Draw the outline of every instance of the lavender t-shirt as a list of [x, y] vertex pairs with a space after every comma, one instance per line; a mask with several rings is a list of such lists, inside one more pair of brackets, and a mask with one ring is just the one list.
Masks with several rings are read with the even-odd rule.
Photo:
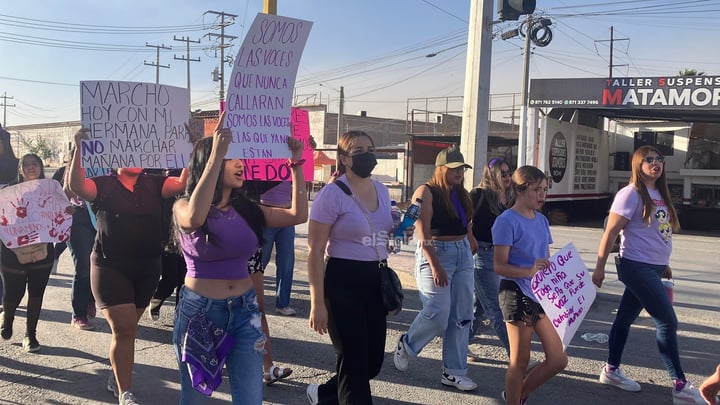
[[620, 256], [632, 260], [655, 265], [668, 265], [672, 248], [672, 227], [670, 223], [670, 213], [659, 191], [648, 189], [649, 194], [655, 206], [655, 210], [652, 215], [649, 223], [642, 218], [642, 200], [632, 184], [631, 184], [618, 191], [611, 207], [610, 212], [617, 214], [629, 220], [622, 232], [620, 251]]
[[[363, 209], [372, 223], [375, 233], [373, 233], [366, 217], [352, 197], [345, 194], [340, 187], [334, 184], [329, 184], [322, 189], [314, 199], [309, 220], [332, 225], [330, 232], [326, 253], [331, 257], [364, 261], [374, 261], [388, 258], [386, 246], [389, 234], [393, 224], [391, 214], [389, 193], [387, 188], [381, 183], [373, 180], [378, 198], [378, 208], [373, 212], [368, 211], [364, 206]], [[343, 176], [335, 181], [341, 181], [348, 185], [347, 177]]]

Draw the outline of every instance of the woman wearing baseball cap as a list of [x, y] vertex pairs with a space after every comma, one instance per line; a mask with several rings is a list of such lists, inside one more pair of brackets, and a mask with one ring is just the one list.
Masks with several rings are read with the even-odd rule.
[[419, 198], [424, 202], [416, 227], [419, 237], [416, 255], [416, 272], [417, 286], [423, 307], [411, 325], [407, 333], [400, 337], [394, 356], [394, 366], [401, 371], [407, 371], [410, 357], [416, 357], [424, 347], [436, 336], [443, 336], [443, 371], [440, 383], [465, 391], [475, 389], [478, 385], [467, 377], [467, 365], [468, 339], [473, 316], [473, 302], [474, 268], [472, 255], [478, 248], [471, 231], [472, 208], [470, 197], [463, 185], [465, 170], [469, 168], [456, 145], [443, 150], [437, 155], [434, 174], [430, 180], [415, 191], [412, 200]]

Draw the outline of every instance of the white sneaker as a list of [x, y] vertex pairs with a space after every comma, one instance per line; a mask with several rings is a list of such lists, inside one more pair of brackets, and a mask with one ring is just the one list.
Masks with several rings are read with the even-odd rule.
[[641, 391], [641, 387], [636, 381], [632, 380], [624, 375], [621, 371], [619, 367], [612, 372], [608, 372], [606, 367], [603, 368], [599, 377], [599, 381], [604, 384], [614, 386], [626, 391], [635, 392]]
[[289, 307], [277, 307], [275, 308], [275, 312], [283, 316], [294, 316], [296, 315], [296, 311], [292, 308], [288, 306]]
[[681, 391], [677, 391], [673, 388], [673, 404], [706, 404], [706, 401], [702, 397], [698, 389], [688, 382], [687, 382]]
[[460, 390], [465, 391], [476, 389], [478, 385], [468, 378], [464, 376], [457, 376], [443, 373], [441, 378], [441, 382], [443, 385], [452, 386]]
[[409, 356], [407, 351], [403, 340], [406, 335], [407, 334], [403, 334], [399, 339], [397, 345], [393, 358], [395, 368], [400, 371], [407, 371], [409, 364]]
[[124, 391], [120, 396], [119, 401], [119, 405], [139, 405], [135, 397], [131, 392], [127, 391]]
[[306, 391], [306, 394], [310, 404], [313, 405], [317, 405], [319, 402], [319, 393], [318, 395], [319, 385], [317, 384], [308, 384]]

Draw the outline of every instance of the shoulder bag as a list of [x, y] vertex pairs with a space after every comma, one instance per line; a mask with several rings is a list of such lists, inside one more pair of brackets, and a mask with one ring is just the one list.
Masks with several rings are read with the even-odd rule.
[[[386, 260], [381, 260], [377, 249], [377, 245], [374, 245], [378, 261], [378, 265], [380, 273], [380, 292], [382, 301], [388, 315], [396, 315], [402, 310], [402, 306], [404, 295], [400, 279], [395, 271], [388, 266]], [[364, 215], [370, 227], [372, 233], [375, 235], [374, 227], [367, 214], [365, 209], [352, 193], [348, 186], [343, 182], [336, 180], [334, 183], [343, 190], [343, 192], [352, 198], [358, 206], [360, 210]]]

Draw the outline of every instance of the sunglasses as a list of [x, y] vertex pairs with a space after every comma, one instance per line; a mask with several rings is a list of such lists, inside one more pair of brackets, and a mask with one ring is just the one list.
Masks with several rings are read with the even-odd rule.
[[646, 156], [643, 160], [649, 164], [651, 164], [654, 162], [656, 162], [660, 164], [664, 164], [665, 162], [665, 158], [662, 156], [652, 157], [654, 156]]

